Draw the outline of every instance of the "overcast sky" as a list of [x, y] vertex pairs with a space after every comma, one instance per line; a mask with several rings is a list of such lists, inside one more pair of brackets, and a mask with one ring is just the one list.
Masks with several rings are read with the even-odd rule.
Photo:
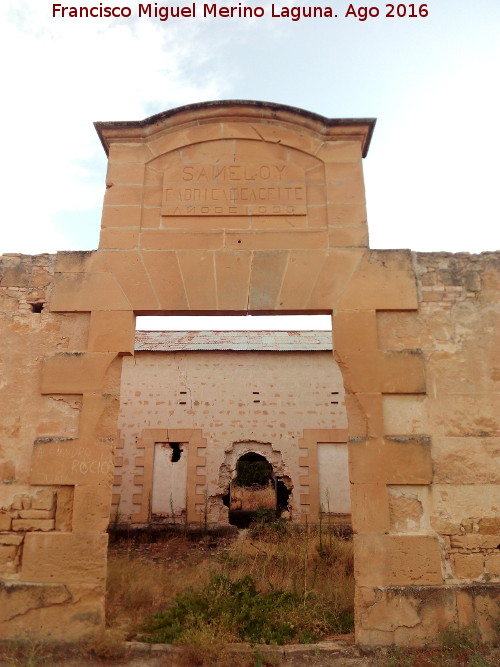
[[[0, 41], [2, 52], [3, 201], [0, 252], [35, 253], [97, 248], [106, 159], [92, 124], [94, 120], [136, 120], [182, 104], [217, 99], [258, 99], [297, 106], [330, 117], [377, 117], [377, 123], [369, 154], [364, 162], [371, 247], [478, 252], [500, 248], [499, 178], [500, 58], [500, 0], [429, 0], [427, 17], [386, 18], [387, 4], [378, 1], [368, 6], [379, 8], [379, 16], [362, 21], [346, 15], [350, 2], [330, 1], [338, 19], [291, 19], [271, 17], [271, 4], [253, 0], [242, 0], [251, 7], [264, 6], [267, 15], [259, 19], [202, 18], [203, 3], [197, 1], [197, 17], [165, 20], [137, 18], [139, 3], [134, 0], [112, 0], [111, 6], [131, 7], [131, 18], [52, 18], [52, 3], [45, 0], [2, 0], [0, 7]], [[72, 2], [76, 6], [99, 6], [99, 2]], [[276, 8], [301, 4], [297, 2], [275, 2]], [[422, 5], [406, 3], [406, 11]], [[231, 4], [227, 0], [218, 2], [220, 8]], [[173, 5], [159, 0], [158, 6]]]

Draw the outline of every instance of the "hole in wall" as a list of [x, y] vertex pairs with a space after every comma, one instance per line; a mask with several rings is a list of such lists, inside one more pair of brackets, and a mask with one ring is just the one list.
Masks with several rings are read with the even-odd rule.
[[32, 314], [33, 313], [42, 313], [45, 303], [43, 302], [34, 302], [29, 304], [31, 309]]
[[272, 513], [278, 514], [276, 479], [272, 465], [264, 456], [255, 452], [247, 452], [238, 459], [236, 465], [236, 475], [231, 482], [229, 495], [229, 523], [240, 528], [247, 528], [250, 524], [257, 517], [260, 510], [266, 510]]
[[172, 451], [171, 460], [171, 462], [175, 463], [179, 461], [181, 457], [182, 453], [182, 451], [181, 444], [177, 442], [170, 442], [168, 443]]
[[288, 512], [289, 509], [288, 504], [289, 498], [292, 492], [290, 487], [288, 488], [283, 478], [278, 478], [276, 482], [276, 497], [277, 509], [280, 515], [284, 512]]
[[271, 465], [263, 455], [251, 452], [240, 457], [237, 463], [237, 475], [233, 482], [234, 485], [247, 487], [256, 486], [266, 486], [269, 482], [273, 480], [273, 470]]

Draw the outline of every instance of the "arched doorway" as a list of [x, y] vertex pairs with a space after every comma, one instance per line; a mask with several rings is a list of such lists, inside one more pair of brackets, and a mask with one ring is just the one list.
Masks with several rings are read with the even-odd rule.
[[270, 462], [261, 454], [254, 452], [248, 452], [239, 457], [233, 474], [235, 474], [230, 483], [229, 494], [229, 522], [241, 528], [246, 527], [262, 513], [266, 513], [269, 516], [279, 516], [288, 509], [287, 503], [290, 493], [281, 479], [277, 477]]

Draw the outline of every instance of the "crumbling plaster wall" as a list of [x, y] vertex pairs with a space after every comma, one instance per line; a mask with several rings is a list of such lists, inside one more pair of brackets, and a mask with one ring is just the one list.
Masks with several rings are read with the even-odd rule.
[[[437, 629], [451, 623], [463, 626], [477, 622], [485, 638], [491, 638], [500, 597], [500, 415], [499, 275], [500, 253], [484, 253], [479, 255], [440, 253], [412, 253], [412, 259], [417, 281], [419, 312], [378, 312], [377, 323], [380, 346], [385, 349], [421, 348], [426, 364], [427, 393], [419, 395], [383, 395], [383, 418], [387, 434], [400, 434], [398, 439], [409, 446], [417, 438], [430, 449], [432, 479], [422, 479], [420, 484], [387, 484], [389, 508], [385, 532], [389, 551], [381, 551], [380, 537], [367, 538], [358, 554], [358, 573], [362, 567], [359, 560], [369, 556], [374, 572], [385, 572], [384, 585], [370, 588], [362, 586], [366, 575], [361, 575], [357, 596], [358, 636], [366, 644], [419, 644], [433, 638]], [[415, 536], [415, 549], [407, 552], [399, 542], [403, 536]], [[396, 572], [403, 562], [407, 568], [407, 578], [404, 582]], [[439, 549], [432, 554], [432, 539], [437, 536]]]
[[[133, 354], [135, 313], [212, 312], [334, 312], [335, 352], [346, 390], [352, 511], [355, 543], [357, 641], [362, 644], [423, 643], [447, 624], [478, 621], [485, 637], [498, 600], [496, 499], [491, 481], [497, 479], [492, 456], [497, 418], [493, 410], [498, 370], [498, 255], [416, 255], [404, 250], [369, 250], [362, 166], [373, 127], [373, 120], [328, 119], [300, 110], [267, 103], [232, 101], [201, 104], [169, 111], [139, 122], [98, 123], [97, 128], [109, 160], [99, 251], [88, 253], [57, 253], [47, 315], [21, 314], [15, 291], [36, 287], [30, 280], [46, 279], [35, 258], [3, 259], [22, 267], [5, 273], [6, 304], [1, 341], [25, 351], [12, 365], [7, 354], [8, 382], [2, 386], [7, 434], [1, 444], [8, 478], [1, 488], [5, 499], [1, 596], [2, 634], [11, 638], [28, 628], [37, 636], [72, 640], [102, 628], [106, 543], [117, 427], [121, 356]], [[55, 513], [38, 519], [56, 523], [64, 487], [72, 498], [71, 521], [54, 530], [13, 530], [14, 513], [28, 510]], [[205, 463], [206, 442], [195, 429], [177, 429], [175, 441], [188, 441], [194, 453], [187, 466], [194, 471]], [[53, 395], [70, 402], [81, 401], [78, 436], [69, 435], [75, 421], [62, 419]], [[317, 434], [299, 444], [309, 452], [299, 463], [315, 475]], [[44, 327], [42, 335], [22, 318], [39, 317]], [[236, 194], [235, 206], [214, 201], [220, 195]], [[162, 429], [151, 429], [147, 441], [150, 449]], [[188, 509], [194, 512], [204, 496], [195, 494]], [[223, 173], [226, 180], [221, 190], [216, 182]], [[249, 191], [260, 203], [248, 204]], [[37, 440], [41, 422], [46, 434]]]
[[[486, 638], [491, 635], [491, 619], [496, 613], [499, 573], [498, 414], [494, 409], [498, 404], [498, 252], [476, 256], [439, 253], [412, 254], [419, 299], [419, 311], [377, 311], [377, 332], [380, 348], [394, 350], [420, 349], [426, 361], [427, 394], [383, 394], [383, 418], [389, 441], [394, 432], [395, 470], [405, 468], [415, 442], [430, 452], [431, 469], [420, 470], [421, 480], [393, 479], [383, 486], [388, 511], [370, 515], [371, 508], [379, 503], [378, 468], [371, 466], [369, 484], [358, 484], [366, 499], [361, 509], [357, 498], [356, 599], [358, 641], [365, 644], [423, 643], [449, 622], [464, 625], [477, 620]], [[12, 637], [28, 628], [40, 636], [69, 639], [88, 634], [102, 623], [105, 537], [103, 532], [110, 503], [102, 502], [102, 488], [109, 494], [111, 475], [105, 474], [96, 488], [96, 477], [62, 480], [43, 483], [36, 463], [37, 449], [58, 440], [72, 448], [84, 400], [96, 400], [90, 393], [40, 393], [43, 358], [83, 349], [88, 343], [89, 313], [34, 313], [29, 303], [47, 300], [54, 263], [53, 256], [27, 257], [12, 255], [2, 257], [1, 311], [2, 333], [2, 418], [0, 514], [2, 633]], [[359, 447], [364, 443], [362, 435], [351, 437], [351, 480], [359, 480]], [[352, 428], [366, 428], [370, 425], [351, 403]], [[110, 410], [105, 420], [109, 429], [116, 428], [117, 413]], [[89, 472], [80, 456], [78, 469]], [[110, 441], [101, 444], [102, 451], [109, 451]], [[59, 631], [61, 614], [65, 618], [64, 630]], [[59, 474], [55, 465], [52, 480]]]
[[[27, 256], [11, 254], [0, 257], [0, 323], [1, 327], [0, 422], [0, 636], [21, 636], [27, 631], [39, 636], [55, 639], [76, 639], [93, 632], [103, 624], [106, 535], [95, 535], [99, 527], [98, 510], [90, 503], [84, 487], [76, 488], [66, 476], [59, 480], [37, 473], [33, 468], [34, 453], [51, 443], [59, 443], [61, 447], [76, 441], [79, 434], [83, 396], [73, 393], [41, 392], [43, 359], [55, 353], [64, 356], [87, 347], [90, 313], [52, 313], [45, 307], [34, 313], [48, 303], [56, 259], [54, 255]], [[87, 527], [74, 515], [75, 493], [77, 505], [87, 499]], [[105, 521], [108, 507], [100, 508]]]
[[[119, 451], [119, 485], [115, 486], [115, 504], [121, 521], [128, 521], [139, 512], [133, 501], [141, 500], [145, 474], [152, 474], [144, 469], [143, 451], [139, 448], [143, 429], [199, 429], [206, 440], [206, 466], [200, 466], [196, 474], [205, 476], [205, 486], [198, 491], [219, 499], [213, 506], [211, 520], [227, 522], [227, 513], [221, 499], [228, 491], [227, 480], [222, 480], [220, 471], [226, 455], [237, 442], [254, 441], [253, 450], [259, 453], [259, 443], [269, 445], [280, 454], [284, 464], [283, 474], [291, 478], [294, 489], [290, 508], [296, 521], [310, 510], [309, 504], [300, 502], [301, 495], [312, 490], [300, 484], [302, 472], [298, 459], [305, 454], [299, 445], [305, 429], [334, 429], [343, 431], [345, 441], [347, 424], [343, 395], [342, 376], [330, 352], [279, 352], [190, 351], [186, 352], [137, 352], [134, 358], [126, 358], [123, 365], [119, 427], [123, 447]], [[318, 478], [311, 480], [317, 494]], [[307, 519], [314, 524], [318, 519], [317, 514]], [[335, 390], [335, 399], [339, 404], [332, 404], [332, 394]]]

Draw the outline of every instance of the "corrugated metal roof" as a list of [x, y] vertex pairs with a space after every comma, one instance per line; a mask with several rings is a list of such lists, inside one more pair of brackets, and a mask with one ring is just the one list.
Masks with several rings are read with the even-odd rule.
[[315, 351], [332, 350], [332, 334], [328, 331], [137, 331], [135, 341], [135, 351], [162, 351], [211, 350], [268, 351]]

